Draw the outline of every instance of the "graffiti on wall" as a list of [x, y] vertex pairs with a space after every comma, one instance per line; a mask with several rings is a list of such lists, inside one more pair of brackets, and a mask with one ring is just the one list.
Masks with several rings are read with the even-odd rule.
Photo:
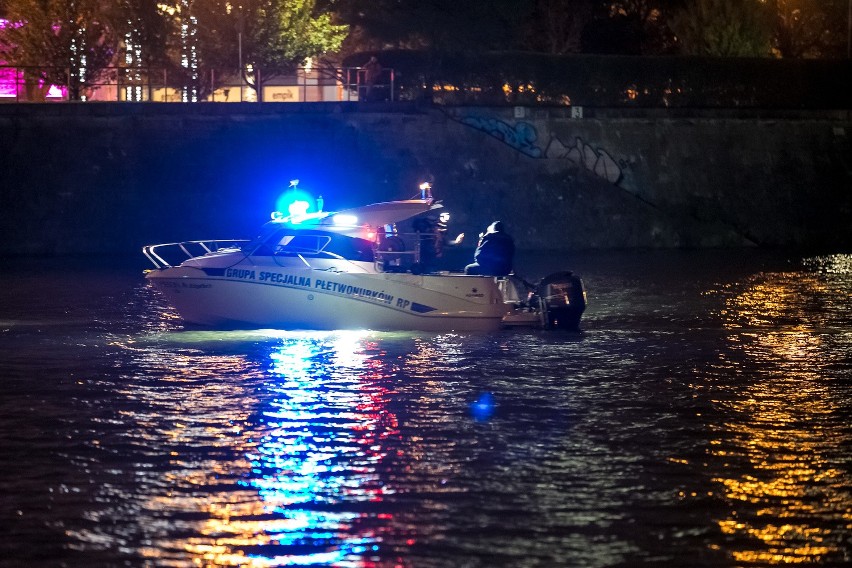
[[511, 147], [531, 157], [538, 158], [542, 156], [542, 150], [535, 144], [537, 137], [537, 132], [534, 126], [526, 122], [518, 122], [513, 126], [501, 120], [479, 117], [466, 117], [461, 120], [462, 123], [487, 133], [499, 139]]
[[573, 145], [567, 147], [558, 137], [553, 136], [544, 154], [547, 159], [567, 159], [583, 167], [589, 171], [613, 184], [617, 185], [623, 176], [622, 169], [618, 162], [604, 149], [594, 147], [586, 142], [580, 137], [576, 137]]
[[595, 147], [579, 137], [575, 138], [573, 144], [567, 145], [556, 136], [552, 136], [544, 150], [537, 145], [538, 135], [536, 127], [528, 122], [517, 122], [513, 125], [500, 119], [477, 117], [464, 117], [460, 122], [495, 137], [521, 153], [534, 158], [551, 159], [567, 159], [611, 183], [616, 185], [623, 179], [623, 168], [607, 151], [599, 147]]

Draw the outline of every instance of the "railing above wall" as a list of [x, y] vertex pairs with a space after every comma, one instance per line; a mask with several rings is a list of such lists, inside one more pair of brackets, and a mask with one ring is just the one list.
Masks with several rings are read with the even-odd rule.
[[399, 49], [355, 53], [344, 60], [344, 64], [357, 64], [373, 56], [396, 72], [395, 88], [400, 99], [422, 97], [442, 106], [509, 106], [641, 109], [852, 109], [852, 91], [845, 85], [852, 74], [852, 59], [837, 60], [670, 56], [564, 55], [509, 51], [479, 52], [442, 52]]
[[[185, 69], [108, 68], [82, 82], [67, 69], [0, 67], [0, 102], [104, 101], [117, 102], [291, 102], [423, 101], [446, 107], [487, 106], [570, 108], [579, 116], [587, 109], [682, 109], [686, 111], [730, 109], [779, 110], [852, 110], [852, 92], [845, 84], [852, 73], [852, 60], [783, 60], [748, 58], [585, 56], [550, 56], [526, 53], [462, 54], [427, 57], [422, 52], [381, 52], [381, 61], [385, 66], [377, 76], [358, 66], [298, 68], [285, 73], [256, 70], [243, 76], [235, 69], [209, 70], [192, 78]], [[350, 59], [359, 63], [367, 58], [365, 53]], [[259, 91], [251, 85], [261, 84]]]
[[210, 70], [193, 81], [188, 80], [185, 72], [153, 68], [104, 68], [95, 77], [81, 80], [66, 68], [0, 66], [0, 102], [216, 102], [322, 102], [345, 101], [386, 101], [395, 99], [394, 69], [383, 69], [378, 78], [368, 82], [366, 69], [359, 67], [321, 68], [298, 68], [287, 73], [263, 73], [257, 70], [243, 77], [237, 70]]

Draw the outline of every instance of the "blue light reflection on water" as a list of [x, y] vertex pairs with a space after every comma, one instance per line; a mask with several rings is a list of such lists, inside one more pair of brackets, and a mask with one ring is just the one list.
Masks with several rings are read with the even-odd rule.
[[[375, 435], [395, 434], [380, 431], [382, 424], [389, 421], [382, 416], [381, 398], [362, 383], [370, 372], [359, 332], [282, 337], [282, 344], [271, 352], [270, 382], [266, 385], [271, 398], [259, 421], [266, 425], [256, 452], [249, 455], [252, 467], [250, 479], [241, 482], [257, 490], [267, 510], [285, 520], [286, 524], [272, 535], [272, 540], [280, 547], [320, 548], [324, 551], [290, 555], [284, 563], [305, 564], [336, 564], [378, 548], [379, 538], [371, 534], [357, 534], [358, 518], [369, 514], [362, 510], [351, 510], [347, 504], [382, 500], [383, 487], [374, 467], [385, 457]], [[338, 376], [330, 382], [326, 376], [330, 367]], [[282, 554], [269, 561], [280, 563]]]
[[[556, 524], [580, 528], [590, 521], [604, 531], [618, 521], [616, 484], [626, 476], [614, 466], [584, 455], [548, 464], [573, 426], [571, 416], [582, 410], [563, 387], [564, 373], [558, 366], [500, 368], [501, 362], [519, 360], [543, 337], [538, 334], [479, 335], [334, 332], [160, 332], [130, 341], [152, 383], [129, 385], [125, 394], [153, 408], [136, 416], [158, 415], [160, 432], [138, 431], [129, 434], [173, 455], [163, 477], [155, 475], [147, 486], [151, 493], [136, 513], [149, 544], [138, 546], [142, 556], [160, 564], [186, 565], [191, 562], [269, 566], [307, 565], [362, 566], [391, 562], [405, 566], [438, 566], [478, 554], [490, 559], [511, 558], [519, 565], [534, 565], [567, 547], [572, 557], [603, 565], [624, 557], [635, 547], [615, 534], [595, 544], [596, 536], [583, 534], [541, 534], [546, 550], [533, 537], [539, 514], [553, 505], [572, 482], [595, 478], [589, 490], [573, 491], [574, 504], [585, 512], [579, 522], [567, 516]], [[561, 469], [568, 485], [542, 486], [527, 494], [515, 490]], [[109, 529], [73, 531], [74, 539], [91, 547], [110, 540]], [[470, 550], [464, 536], [481, 531], [489, 537], [489, 550]], [[573, 352], [580, 340], [568, 338], [550, 346], [557, 360]], [[113, 505], [92, 517], [107, 519], [123, 516]], [[532, 381], [526, 394], [515, 393], [517, 380]], [[117, 494], [104, 495], [104, 503], [116, 503]], [[405, 435], [395, 409], [404, 412]], [[493, 530], [512, 537], [494, 540]], [[488, 384], [499, 389], [493, 394], [481, 389]], [[178, 389], [161, 392], [170, 383]]]
[[[241, 455], [227, 455], [211, 468], [209, 460], [191, 461], [195, 452], [210, 453], [206, 445], [178, 452], [187, 463], [170, 477], [177, 486], [208, 487], [198, 498], [157, 496], [145, 507], [157, 518], [165, 509], [180, 516], [195, 508], [204, 521], [190, 524], [194, 537], [174, 541], [168, 534], [142, 552], [153, 561], [181, 564], [187, 554], [197, 562], [262, 566], [360, 566], [381, 548], [381, 528], [393, 516], [379, 507], [387, 490], [379, 470], [387, 455], [386, 440], [399, 437], [395, 417], [386, 410], [383, 365], [367, 332], [285, 332], [268, 330], [253, 332], [195, 332], [161, 333], [135, 341], [146, 345], [139, 353], [183, 351], [199, 349], [204, 360], [194, 380], [205, 383], [216, 377], [208, 376], [211, 361], [220, 360], [214, 368], [219, 380], [229, 381], [223, 371], [231, 370], [238, 377], [248, 378], [252, 393], [242, 392], [243, 402], [253, 406], [246, 412], [235, 412], [240, 405], [239, 398], [223, 399], [219, 415], [206, 413], [206, 421], [230, 424], [235, 437], [227, 442], [230, 449], [245, 452]], [[188, 375], [194, 375], [191, 358], [181, 365]], [[82, 540], [94, 541], [93, 534], [78, 534]], [[209, 433], [216, 425], [204, 428]]]
[[480, 421], [486, 421], [492, 416], [495, 410], [495, 405], [493, 395], [490, 393], [482, 393], [471, 406], [472, 412], [475, 418]]

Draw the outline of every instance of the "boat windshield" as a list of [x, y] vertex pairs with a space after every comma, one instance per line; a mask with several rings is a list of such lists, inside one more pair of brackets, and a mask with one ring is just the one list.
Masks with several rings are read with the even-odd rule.
[[336, 257], [354, 261], [367, 262], [373, 262], [373, 243], [367, 240], [338, 234], [312, 230], [297, 230], [290, 228], [281, 228], [268, 235], [261, 241], [256, 240], [243, 247], [244, 251], [256, 256], [294, 256], [299, 255], [311, 257]]
[[318, 254], [327, 247], [331, 240], [330, 236], [297, 234], [295, 235], [283, 235], [276, 245], [274, 250], [275, 254], [297, 253]]

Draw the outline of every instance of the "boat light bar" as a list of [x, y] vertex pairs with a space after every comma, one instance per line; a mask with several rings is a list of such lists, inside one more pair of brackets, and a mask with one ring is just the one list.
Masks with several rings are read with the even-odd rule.
[[300, 216], [304, 216], [307, 212], [309, 207], [309, 203], [307, 201], [298, 200], [291, 202], [288, 208], [291, 217]]

